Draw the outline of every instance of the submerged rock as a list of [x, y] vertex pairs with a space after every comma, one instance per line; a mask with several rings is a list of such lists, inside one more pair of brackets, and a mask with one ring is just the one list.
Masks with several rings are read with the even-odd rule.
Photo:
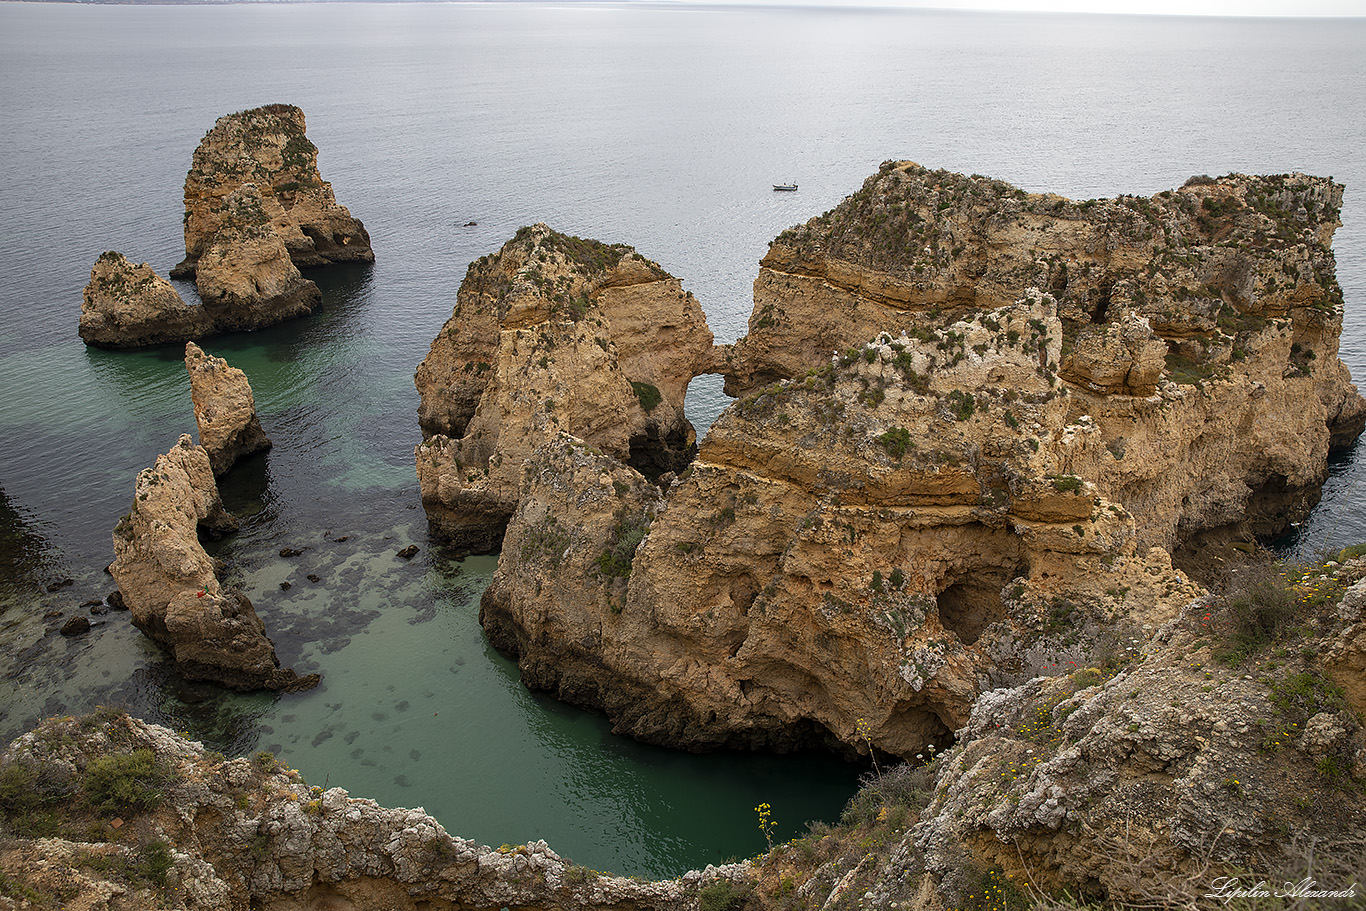
[[294, 105], [274, 104], [220, 117], [197, 147], [184, 186], [186, 259], [172, 271], [172, 277], [191, 277], [200, 258], [209, 252], [229, 213], [228, 199], [246, 183], [257, 186], [261, 211], [296, 266], [305, 267], [344, 262], [374, 262], [369, 236], [361, 222], [336, 202], [331, 185], [321, 179], [317, 166], [317, 147], [306, 137], [304, 113]]
[[134, 267], [120, 252], [108, 251], [101, 254], [92, 268], [90, 280], [84, 290], [79, 325], [79, 335], [87, 344], [107, 348], [132, 348], [200, 338], [213, 332], [213, 319], [203, 308], [186, 304], [168, 280], [158, 276], [146, 262]]
[[213, 681], [233, 689], [303, 690], [319, 682], [316, 673], [304, 677], [280, 668], [278, 658], [250, 601], [243, 593], [221, 586], [217, 565], [200, 544], [199, 533], [221, 534], [237, 526], [222, 505], [207, 452], [183, 434], [176, 445], [137, 477], [132, 507], [113, 531], [115, 559], [110, 569], [135, 626], [171, 654], [179, 672], [188, 679]]
[[199, 443], [208, 453], [215, 475], [222, 475], [240, 458], [268, 448], [272, 445], [261, 426], [256, 412], [253, 393], [245, 375], [240, 369], [229, 366], [224, 359], [208, 355], [198, 346], [191, 342], [186, 344], [185, 361], [190, 380], [194, 411], [199, 430]]
[[523, 462], [536, 446], [565, 430], [652, 475], [684, 467], [694, 451], [695, 432], [682, 413], [688, 381], [711, 365], [712, 337], [697, 301], [674, 278], [627, 247], [570, 237], [540, 225], [522, 229], [498, 253], [472, 263], [459, 291], [454, 311], [415, 374], [421, 398], [419, 417], [426, 439], [415, 452], [423, 504], [434, 532], [457, 545], [484, 552], [497, 548], [517, 502]]

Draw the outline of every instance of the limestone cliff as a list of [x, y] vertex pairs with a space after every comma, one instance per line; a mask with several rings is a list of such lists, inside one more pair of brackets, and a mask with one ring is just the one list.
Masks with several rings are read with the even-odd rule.
[[195, 151], [184, 186], [186, 259], [171, 272], [173, 277], [192, 277], [200, 258], [209, 252], [223, 223], [228, 198], [245, 183], [257, 186], [264, 215], [297, 266], [305, 267], [344, 262], [373, 262], [374, 256], [365, 227], [337, 202], [330, 183], [323, 181], [317, 167], [318, 148], [306, 137], [304, 112], [292, 105], [274, 104], [220, 117]]
[[271, 442], [264, 432], [257, 416], [253, 394], [245, 374], [222, 359], [208, 355], [196, 344], [188, 342], [185, 349], [185, 363], [190, 378], [193, 407], [199, 431], [199, 444], [206, 450], [215, 475], [222, 475], [240, 458], [270, 447]]
[[132, 506], [113, 531], [115, 559], [110, 569], [135, 625], [170, 653], [178, 671], [188, 679], [209, 680], [234, 689], [305, 689], [319, 682], [316, 673], [301, 678], [291, 670], [282, 670], [262, 622], [244, 593], [220, 585], [217, 566], [199, 542], [199, 533], [220, 534], [237, 526], [220, 501], [208, 453], [183, 434], [176, 445], [137, 476]]
[[527, 685], [606, 712], [623, 734], [685, 748], [838, 746], [910, 756], [962, 726], [982, 690], [1029, 678], [1047, 665], [1088, 662], [1131, 647], [1197, 595], [1160, 549], [1138, 551], [1134, 517], [1072, 471], [1096, 442], [1097, 428], [1087, 417], [1068, 422], [1073, 396], [1056, 378], [1062, 331], [1052, 298], [1035, 292], [1019, 302], [917, 337], [887, 336], [845, 353], [801, 381], [776, 384], [734, 405], [713, 426], [688, 472], [667, 490], [667, 498], [612, 456], [565, 436], [538, 451], [527, 464], [497, 573], [482, 602], [481, 619], [494, 645], [517, 655]]
[[627, 247], [570, 237], [540, 225], [522, 229], [497, 253], [471, 264], [451, 315], [415, 375], [421, 398], [419, 417], [426, 439], [415, 452], [423, 503], [434, 531], [459, 545], [480, 550], [496, 549], [516, 504], [524, 461], [537, 446], [563, 430], [652, 475], [682, 468], [693, 453], [695, 434], [682, 412], [688, 382], [711, 363], [713, 341], [697, 301], [671, 276]]
[[213, 330], [213, 320], [203, 308], [187, 305], [167, 280], [158, 276], [146, 262], [134, 267], [120, 252], [108, 251], [101, 254], [92, 268], [89, 282], [84, 290], [78, 332], [83, 341], [90, 345], [111, 348], [140, 347], [203, 337]]
[[[1361, 723], [1361, 691], [1348, 688], [1366, 646], [1366, 583], [1361, 559], [1288, 567], [1243, 584], [1229, 598], [1200, 600], [1156, 631], [1140, 650], [1108, 666], [1067, 669], [980, 697], [952, 750], [905, 767], [870, 775], [839, 826], [816, 826], [811, 835], [766, 857], [755, 893], [762, 907], [782, 908], [784, 896], [795, 894], [809, 907], [834, 907], [845, 894], [870, 911], [964, 907], [1055, 908], [1050, 898], [1066, 894], [1090, 907], [1234, 907], [1210, 895], [1227, 876], [1280, 893], [1286, 908], [1356, 907], [1361, 903], [1366, 819], [1366, 732]], [[1295, 895], [1288, 884], [1337, 896]]]
[[216, 233], [197, 262], [196, 283], [203, 307], [211, 316], [216, 328], [222, 330], [246, 330], [266, 327], [290, 318], [311, 313], [321, 301], [321, 294], [314, 283], [302, 277], [265, 210], [261, 194], [255, 184], [239, 185], [222, 204]]
[[11, 891], [36, 904], [60, 897], [63, 907], [102, 911], [325, 911], [454, 911], [460, 909], [538, 908], [547, 911], [692, 911], [704, 886], [745, 877], [742, 865], [690, 873], [671, 881], [647, 882], [599, 873], [560, 857], [543, 842], [494, 849], [451, 835], [421, 809], [387, 809], [338, 788], [309, 787], [297, 771], [281, 768], [269, 754], [228, 760], [165, 729], [107, 711], [85, 717], [54, 719], [12, 743], [0, 758], [0, 820], [23, 837], [0, 839], [1, 908]]
[[880, 332], [914, 334], [1014, 300], [1029, 286], [1050, 291], [1058, 300], [1064, 335], [1058, 374], [1072, 392], [1070, 419], [1087, 413], [1097, 425], [1096, 449], [1075, 470], [1137, 516], [1140, 543], [1174, 548], [1202, 530], [1225, 528], [1235, 535], [1278, 533], [1316, 502], [1329, 446], [1349, 445], [1361, 431], [1366, 408], [1337, 355], [1343, 306], [1331, 246], [1344, 188], [1328, 180], [1303, 175], [1202, 177], [1149, 198], [1074, 201], [1050, 194], [1031, 194], [997, 180], [929, 170], [908, 162], [888, 162], [840, 207], [778, 236], [761, 264], [748, 334], [728, 351], [727, 392], [743, 395], [779, 378], [796, 378], [845, 348], [862, 344]]

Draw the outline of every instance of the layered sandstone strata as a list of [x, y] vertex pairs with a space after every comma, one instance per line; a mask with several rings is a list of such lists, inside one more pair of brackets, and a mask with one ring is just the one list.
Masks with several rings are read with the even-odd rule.
[[108, 251], [101, 254], [92, 268], [89, 282], [84, 290], [78, 332], [83, 341], [90, 345], [109, 348], [132, 348], [200, 338], [213, 331], [213, 320], [203, 308], [186, 304], [170, 283], [155, 273], [148, 264], [133, 265], [120, 252]]
[[213, 681], [234, 689], [305, 689], [319, 682], [316, 673], [303, 677], [280, 667], [273, 644], [265, 635], [264, 626], [246, 595], [219, 583], [217, 562], [204, 551], [199, 534], [219, 535], [237, 526], [223, 507], [207, 452], [183, 434], [176, 445], [137, 476], [132, 506], [113, 531], [115, 559], [110, 568], [134, 624], [173, 656], [177, 670], [188, 679]]
[[524, 228], [497, 253], [471, 264], [452, 313], [415, 375], [421, 398], [419, 417], [426, 438], [415, 453], [424, 506], [435, 532], [458, 545], [480, 550], [496, 549], [517, 503], [524, 460], [542, 443], [566, 431], [652, 476], [682, 469], [693, 453], [696, 434], [682, 413], [688, 381], [711, 365], [712, 337], [697, 301], [668, 273], [630, 248], [567, 236], [540, 225]]
[[743, 394], [822, 365], [833, 351], [862, 344], [880, 332], [912, 334], [943, 326], [964, 314], [1014, 301], [1028, 287], [1044, 288], [1058, 300], [1064, 343], [1058, 374], [1073, 394], [1072, 419], [1086, 413], [1097, 423], [1101, 448], [1079, 472], [1136, 515], [1141, 543], [1172, 549], [1202, 530], [1225, 529], [1232, 535], [1276, 535], [1316, 503], [1330, 447], [1350, 444], [1362, 430], [1366, 407], [1338, 357], [1343, 305], [1331, 247], [1344, 188], [1327, 179], [1303, 175], [1200, 177], [1150, 198], [1074, 201], [1050, 194], [1031, 194], [1000, 181], [925, 169], [910, 162], [888, 162], [840, 207], [780, 234], [761, 263], [748, 335], [727, 352], [727, 392]]
[[1201, 592], [1172, 569], [1165, 551], [1138, 547], [1131, 513], [1074, 472], [1097, 444], [1098, 428], [1088, 417], [1069, 421], [1074, 396], [1057, 378], [1062, 329], [1052, 298], [1035, 292], [1014, 305], [979, 314], [922, 338], [884, 334], [796, 382], [778, 383], [734, 405], [713, 426], [688, 472], [664, 493], [609, 455], [566, 436], [537, 451], [523, 470], [519, 507], [507, 532], [498, 571], [481, 604], [481, 619], [494, 645], [517, 655], [527, 685], [606, 712], [623, 734], [685, 748], [837, 746], [911, 756], [962, 726], [982, 690], [1031, 678], [1044, 667], [1131, 647]]
[[321, 301], [321, 293], [313, 282], [303, 278], [266, 212], [260, 191], [254, 184], [243, 184], [224, 200], [216, 233], [197, 262], [196, 284], [202, 304], [219, 330], [249, 330], [272, 325], [287, 319], [312, 313]]
[[294, 105], [274, 104], [220, 117], [195, 151], [184, 186], [186, 259], [171, 272], [173, 277], [192, 277], [199, 259], [209, 252], [222, 226], [229, 197], [246, 183], [258, 187], [265, 217], [297, 266], [307, 267], [344, 262], [374, 262], [369, 236], [361, 222], [336, 202], [332, 186], [321, 178], [317, 165], [318, 148], [306, 137], [304, 113]]
[[244, 371], [230, 366], [224, 359], [209, 355], [193, 342], [188, 342], [185, 349], [185, 363], [190, 378], [193, 406], [199, 433], [199, 443], [207, 452], [215, 475], [222, 475], [240, 458], [268, 448], [273, 445], [260, 425], [251, 388]]

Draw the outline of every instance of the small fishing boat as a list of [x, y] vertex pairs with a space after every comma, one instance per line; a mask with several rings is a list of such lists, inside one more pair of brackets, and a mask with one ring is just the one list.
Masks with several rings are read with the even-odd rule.
[[792, 183], [774, 184], [772, 187], [774, 191], [779, 191], [794, 192], [798, 190], [798, 185], [794, 182]]

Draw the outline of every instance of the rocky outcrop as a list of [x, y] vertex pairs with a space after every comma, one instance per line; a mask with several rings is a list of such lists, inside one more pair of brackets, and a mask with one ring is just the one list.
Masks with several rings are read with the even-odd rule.
[[[0, 868], [7, 884], [22, 884], [29, 896], [61, 895], [65, 906], [120, 911], [248, 911], [296, 911], [300, 909], [391, 909], [395, 911], [453, 911], [457, 909], [539, 908], [548, 911], [687, 911], [698, 907], [698, 892], [719, 880], [745, 877], [743, 864], [688, 873], [672, 881], [647, 882], [599, 873], [556, 855], [543, 841], [494, 849], [452, 835], [421, 809], [387, 809], [336, 788], [309, 787], [297, 771], [281, 768], [269, 754], [229, 760], [162, 728], [111, 712], [79, 718], [54, 719], [12, 743], [0, 759], [3, 781], [29, 781], [28, 795], [0, 794], [0, 816], [11, 817], [31, 805], [61, 811], [53, 837], [0, 842]], [[113, 766], [141, 773], [125, 790], [101, 803], [99, 783]], [[90, 843], [90, 832], [100, 832], [101, 844]]]
[[526, 463], [517, 513], [509, 526], [497, 573], [481, 604], [481, 619], [494, 645], [517, 656], [526, 684], [607, 713], [622, 734], [684, 748], [829, 746], [910, 756], [962, 726], [982, 690], [1030, 678], [1050, 664], [1093, 662], [1131, 647], [1201, 592], [1172, 569], [1165, 551], [1137, 549], [1135, 519], [1072, 470], [1096, 442], [1091, 420], [1068, 421], [1073, 396], [1055, 378], [1062, 336], [1053, 300], [1036, 292], [1013, 306], [980, 314], [922, 338], [883, 336], [798, 381], [775, 385], [734, 405], [713, 426], [688, 472], [663, 494], [617, 459], [566, 436], [541, 449]]
[[1058, 375], [1073, 394], [1070, 419], [1087, 413], [1096, 423], [1100, 448], [1077, 471], [1137, 516], [1140, 543], [1174, 549], [1202, 530], [1225, 529], [1232, 536], [1275, 535], [1312, 508], [1325, 475], [1327, 450], [1352, 443], [1362, 430], [1366, 407], [1337, 356], [1343, 301], [1330, 245], [1344, 189], [1330, 180], [1303, 175], [1202, 177], [1149, 198], [1073, 201], [1049, 194], [1030, 194], [997, 180], [925, 169], [910, 162], [888, 162], [856, 193], [830, 212], [779, 235], [762, 262], [748, 334], [728, 351], [727, 392], [744, 395], [780, 378], [799, 378], [838, 352], [883, 332], [914, 334], [943, 326], [966, 313], [1008, 304], [1030, 286], [1050, 291], [1057, 300], [1064, 333]]
[[712, 337], [697, 301], [671, 276], [627, 247], [570, 237], [538, 225], [523, 229], [497, 253], [471, 264], [451, 316], [415, 374], [420, 397], [419, 421], [427, 438], [415, 451], [423, 504], [434, 532], [461, 546], [484, 551], [496, 549], [517, 503], [524, 461], [538, 445], [565, 431], [652, 476], [684, 467], [693, 453], [695, 434], [682, 412], [688, 382], [712, 362]]
[[191, 277], [200, 258], [209, 253], [228, 213], [228, 199], [245, 184], [257, 186], [263, 216], [283, 243], [296, 266], [306, 267], [345, 262], [374, 262], [369, 236], [361, 222], [336, 202], [331, 185], [321, 179], [317, 166], [317, 147], [306, 137], [304, 112], [292, 105], [274, 104], [220, 117], [196, 149], [184, 186], [186, 259], [173, 270], [172, 277]]
[[213, 681], [234, 689], [305, 689], [318, 683], [318, 674], [300, 677], [291, 670], [282, 670], [264, 626], [245, 594], [220, 585], [217, 565], [199, 542], [199, 534], [221, 534], [237, 527], [220, 500], [208, 454], [183, 434], [177, 444], [137, 476], [132, 507], [113, 531], [115, 559], [110, 568], [134, 624], [171, 654], [179, 672], [188, 679]]
[[135, 266], [120, 253], [108, 251], [100, 255], [92, 268], [89, 282], [84, 290], [79, 325], [79, 335], [86, 344], [108, 348], [132, 348], [200, 338], [213, 331], [213, 320], [203, 308], [187, 305], [169, 282], [159, 276], [145, 263]]
[[216, 232], [207, 248], [197, 260], [196, 284], [204, 309], [210, 314], [217, 329], [233, 331], [260, 328], [312, 312], [321, 301], [321, 293], [313, 282], [303, 278], [292, 261], [283, 241], [267, 216], [259, 190], [254, 184], [243, 184], [231, 193], [223, 203]]
[[190, 380], [192, 401], [199, 432], [199, 444], [207, 453], [215, 475], [222, 475], [240, 458], [271, 447], [272, 443], [262, 428], [257, 416], [253, 394], [245, 374], [239, 369], [229, 366], [224, 359], [208, 355], [196, 344], [188, 342], [185, 349], [185, 361]]

